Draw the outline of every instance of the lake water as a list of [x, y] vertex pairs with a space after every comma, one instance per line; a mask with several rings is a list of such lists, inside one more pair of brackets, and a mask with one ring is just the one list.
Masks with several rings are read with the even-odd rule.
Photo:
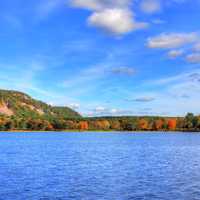
[[0, 200], [144, 200], [200, 200], [200, 134], [165, 134], [141, 133], [135, 134], [129, 133], [125, 134], [113, 133], [0, 133]]

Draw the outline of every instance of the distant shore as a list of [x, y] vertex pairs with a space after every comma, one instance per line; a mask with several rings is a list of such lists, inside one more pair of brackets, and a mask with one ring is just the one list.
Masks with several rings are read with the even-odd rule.
[[84, 130], [86, 131], [80, 130], [57, 130], [51, 131], [35, 130], [11, 130], [7, 131], [0, 131], [0, 133], [56, 133], [54, 132], [61, 133], [74, 133], [72, 132], [79, 133], [93, 133], [91, 132], [100, 133], [156, 133], [167, 133], [165, 134], [170, 133], [168, 134], [177, 133], [183, 134], [186, 133], [200, 133], [200, 131], [188, 131], [182, 130], [168, 131], [164, 130], [152, 131], [140, 131], [142, 130], [134, 131], [130, 131], [108, 130]]

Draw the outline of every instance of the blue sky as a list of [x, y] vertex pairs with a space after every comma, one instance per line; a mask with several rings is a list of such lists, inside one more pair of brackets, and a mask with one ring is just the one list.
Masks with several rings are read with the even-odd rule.
[[200, 22], [200, 0], [67, 0], [8, 0], [0, 2], [0, 24], [1, 28], [0, 35], [0, 88], [5, 89], [19, 90], [27, 93], [50, 104], [69, 106], [75, 109], [85, 116], [114, 115], [161, 115], [176, 116], [184, 115], [188, 112], [200, 113]]

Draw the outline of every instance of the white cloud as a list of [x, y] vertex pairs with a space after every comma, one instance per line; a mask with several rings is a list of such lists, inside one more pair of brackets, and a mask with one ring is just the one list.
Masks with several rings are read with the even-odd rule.
[[84, 93], [86, 89], [90, 89], [89, 88], [97, 90], [96, 89], [97, 85], [109, 78], [112, 75], [117, 75], [115, 76], [122, 75], [128, 75], [130, 76], [134, 74], [135, 73], [135, 69], [130, 67], [114, 67], [120, 63], [115, 64], [117, 63], [110, 61], [106, 61], [107, 58], [105, 58], [104, 57], [105, 61], [96, 65], [86, 68], [83, 67], [83, 69], [78, 71], [80, 72], [78, 73], [71, 78], [71, 76], [61, 83], [59, 86], [73, 90], [74, 92], [77, 91], [77, 85], [79, 89], [78, 90], [79, 92]]
[[198, 77], [200, 78], [200, 71], [198, 70], [192, 70], [194, 71], [189, 71], [185, 72], [172, 76], [167, 77], [165, 78], [154, 80], [151, 82], [147, 82], [148, 85], [157, 85], [155, 86], [159, 85], [162, 86], [171, 84], [173, 85], [177, 83], [184, 82], [184, 83], [189, 82], [196, 80], [197, 76]]
[[[200, 113], [199, 105], [200, 91], [200, 70], [198, 69], [188, 70], [190, 71], [185, 71], [181, 73], [175, 74], [172, 73], [172, 76], [166, 77], [162, 79], [157, 80], [153, 80], [150, 82], [146, 82], [145, 85], [140, 85], [141, 91], [145, 88], [151, 88], [151, 93], [147, 93], [147, 91], [143, 93], [134, 92], [134, 94], [129, 93], [130, 97], [129, 100], [127, 100], [125, 107], [117, 108], [111, 108], [104, 106], [98, 106], [101, 107], [95, 110], [99, 112], [97, 112], [93, 109], [89, 116], [109, 116], [132, 115], [151, 115], [174, 116], [183, 116], [188, 112], [192, 112], [196, 114]], [[150, 108], [145, 108], [141, 106], [149, 104]], [[139, 102], [141, 101], [143, 103], [134, 103], [135, 99]], [[158, 90], [158, 84], [161, 87]], [[137, 94], [138, 98], [134, 98]], [[129, 107], [129, 103], [131, 104]]]
[[[145, 83], [147, 87], [151, 86], [151, 92], [155, 91], [154, 96], [156, 96], [156, 101], [151, 102], [151, 108], [157, 112], [165, 112], [169, 115], [175, 116], [176, 115], [184, 115], [188, 112], [192, 112], [198, 114], [200, 113], [199, 105], [200, 91], [200, 70], [198, 69], [195, 69], [187, 71], [178, 74], [166, 77], [162, 79], [154, 80]], [[159, 91], [157, 87], [158, 86], [158, 84], [161, 89]]]
[[183, 50], [172, 50], [167, 53], [167, 54], [169, 58], [173, 59], [178, 57], [182, 55], [183, 54]]
[[97, 107], [87, 114], [90, 116], [116, 116], [129, 115], [133, 114], [133, 111], [131, 110], [126, 110], [114, 108], [106, 108], [102, 106], [98, 106], [100, 107]]
[[80, 108], [80, 104], [76, 103], [71, 103], [69, 106], [70, 108], [75, 109], [79, 109]]
[[[186, 54], [185, 61], [186, 61], [193, 64], [200, 63], [200, 36], [198, 32], [191, 32], [189, 33], [163, 33], [157, 36], [153, 37], [147, 39], [147, 45], [149, 48], [158, 49], [170, 49], [167, 53], [168, 58], [173, 59], [174, 59], [184, 54]], [[176, 48], [181, 48], [182, 49], [178, 49]]]
[[148, 25], [147, 23], [141, 22], [136, 21], [133, 11], [130, 8], [131, 0], [71, 0], [71, 5], [73, 6], [91, 10], [92, 14], [88, 17], [87, 21], [90, 26], [95, 26], [93, 27], [99, 28], [109, 33], [116, 35], [120, 35], [128, 33], [135, 30], [142, 29], [146, 28]]
[[48, 105], [53, 106], [54, 106], [56, 105], [52, 102], [48, 102]]
[[187, 61], [191, 63], [200, 63], [200, 53], [191, 53], [193, 54], [189, 54], [186, 58]]
[[153, 14], [151, 13], [159, 12], [161, 9], [161, 2], [158, 0], [144, 0], [142, 1], [140, 6], [142, 11], [146, 13]]
[[96, 10], [102, 8], [102, 5], [100, 1], [88, 0], [72, 0], [71, 3], [73, 6], [83, 8], [94, 10]]
[[166, 34], [168, 33], [163, 33], [155, 37], [149, 38], [148, 38], [147, 42], [147, 46], [150, 48], [169, 49], [172, 48], [172, 49], [175, 48], [181, 47], [181, 46], [193, 43], [198, 40], [198, 34], [193, 32], [191, 33], [172, 33]]
[[105, 107], [99, 106], [95, 108], [94, 111], [97, 112], [103, 112], [107, 110]]
[[114, 108], [115, 109], [111, 109], [110, 112], [110, 113], [115, 114], [119, 112], [119, 110]]
[[100, 10], [108, 8], [121, 8], [128, 7], [130, 5], [131, 1], [132, 0], [71, 0], [71, 3], [73, 6], [87, 9], [92, 10]]
[[126, 9], [121, 9], [116, 8], [112, 9], [106, 9], [101, 11], [95, 12], [88, 18], [88, 24], [95, 27], [102, 28], [103, 30], [112, 34], [116, 34], [119, 35], [124, 34], [130, 32], [134, 30], [146, 28], [148, 26], [146, 23], [138, 22], [135, 21], [133, 15], [131, 11]]

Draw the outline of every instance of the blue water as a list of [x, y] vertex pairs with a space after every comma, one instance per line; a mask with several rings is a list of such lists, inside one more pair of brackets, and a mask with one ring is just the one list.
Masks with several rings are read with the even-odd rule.
[[151, 133], [147, 134], [140, 133], [136, 134], [98, 133], [0, 133], [0, 200], [144, 200], [200, 200], [200, 134], [155, 134]]

